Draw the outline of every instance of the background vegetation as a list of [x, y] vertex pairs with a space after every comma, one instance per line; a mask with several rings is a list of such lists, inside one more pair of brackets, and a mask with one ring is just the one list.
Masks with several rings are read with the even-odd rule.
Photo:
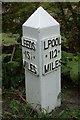
[[[75, 102], [75, 105], [73, 103], [72, 107], [69, 107], [69, 100], [66, 105], [65, 100], [66, 96], [70, 96], [74, 99], [76, 98], [72, 97], [72, 96], [76, 95], [77, 100], [79, 100], [78, 93], [78, 92], [80, 84], [79, 78], [80, 80], [80, 37], [79, 39], [80, 33], [80, 2], [74, 3], [68, 3], [70, 2], [64, 3], [50, 3], [52, 2], [45, 3], [41, 2], [29, 3], [28, 2], [24, 3], [11, 3], [9, 2], [5, 3], [3, 2], [2, 6], [3, 10], [2, 17], [2, 34], [1, 33], [0, 35], [0, 39], [2, 35], [2, 48], [3, 54], [1, 55], [2, 59], [3, 77], [3, 98], [4, 102], [3, 107], [4, 105], [3, 112], [3, 117], [11, 117], [15, 118], [19, 117], [30, 118], [42, 118], [40, 117], [47, 119], [54, 117], [52, 118], [65, 118], [80, 119], [80, 109], [79, 102], [80, 101]], [[62, 78], [62, 93], [61, 95], [63, 103], [61, 107], [62, 108], [56, 108], [56, 111], [52, 111], [50, 114], [46, 113], [46, 116], [42, 111], [38, 113], [30, 107], [32, 106], [27, 103], [26, 105], [25, 96], [24, 71], [22, 61], [21, 39], [22, 35], [22, 25], [29, 17], [39, 6], [41, 6], [46, 10], [59, 22], [61, 27], [62, 45], [62, 74], [61, 72]], [[6, 114], [6, 109], [9, 105], [8, 111]], [[75, 110], [72, 108], [75, 106]], [[6, 104], [8, 105], [6, 107], [5, 103]], [[67, 99], [71, 100], [70, 98]], [[8, 98], [5, 97], [8, 96]], [[73, 93], [74, 90], [74, 95]]]

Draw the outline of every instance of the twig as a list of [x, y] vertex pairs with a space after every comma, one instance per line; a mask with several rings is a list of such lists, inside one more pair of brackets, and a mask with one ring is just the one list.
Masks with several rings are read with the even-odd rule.
[[19, 95], [22, 100], [26, 103], [28, 102], [20, 95]]
[[28, 102], [23, 98], [21, 93], [18, 91], [18, 95], [22, 100], [23, 101], [26, 103]]
[[9, 61], [12, 61], [14, 55], [15, 49], [15, 45], [14, 45], [11, 57], [11, 60]]
[[8, 115], [12, 115], [13, 114], [7, 111], [5, 111], [4, 114]]
[[33, 107], [30, 113], [30, 116], [35, 110], [36, 112], [36, 109], [38, 105], [36, 105], [34, 109]]

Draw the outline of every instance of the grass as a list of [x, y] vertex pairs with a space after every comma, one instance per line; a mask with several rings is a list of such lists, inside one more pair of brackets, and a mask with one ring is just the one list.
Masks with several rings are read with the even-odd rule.
[[69, 118], [73, 120], [75, 119], [75, 120], [79, 119], [78, 120], [80, 119], [80, 106], [77, 101], [80, 99], [77, 96], [78, 94], [76, 89], [72, 90], [74, 89], [66, 89], [68, 88], [62, 90], [63, 95], [62, 102], [61, 106], [56, 108], [52, 111], [49, 113], [46, 112], [45, 114], [41, 109], [38, 113], [35, 108], [34, 110], [31, 106], [31, 104], [27, 103], [26, 104], [25, 97], [25, 91], [21, 89], [22, 90], [3, 90], [3, 118], [7, 118], [12, 119], [10, 118], [16, 119], [20, 118], [25, 120], [28, 119], [40, 119], [41, 117], [41, 120], [46, 119], [54, 119], [52, 118], [57, 119], [63, 119], [67, 118], [67, 119]]

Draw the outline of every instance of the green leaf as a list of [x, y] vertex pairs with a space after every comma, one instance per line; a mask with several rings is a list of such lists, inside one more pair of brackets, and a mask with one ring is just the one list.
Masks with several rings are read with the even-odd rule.
[[68, 44], [67, 39], [65, 36], [61, 36], [62, 44], [65, 48], [69, 48]]
[[7, 63], [9, 66], [9, 67], [14, 68], [15, 68], [19, 67], [20, 63], [15, 61], [11, 61]]
[[[19, 38], [19, 34], [6, 33], [2, 33], [2, 43], [4, 46], [8, 46], [18, 44], [17, 39]], [[0, 35], [1, 37], [1, 33]]]
[[70, 77], [71, 77], [73, 81], [78, 81], [78, 62], [77, 62], [73, 60], [72, 64], [71, 64]]
[[70, 58], [72, 61], [73, 55], [72, 53], [68, 53], [64, 51], [62, 51], [62, 72], [63, 74], [67, 74], [70, 70], [71, 63]]
[[62, 73], [65, 75], [67, 75], [67, 73], [70, 73], [70, 77], [74, 83], [74, 80], [76, 84], [78, 81], [79, 75], [80, 77], [79, 71], [79, 67], [80, 55], [76, 55], [76, 56], [72, 53], [68, 53], [64, 51], [62, 51]]
[[13, 112], [14, 113], [19, 111], [19, 108], [20, 102], [16, 100], [12, 100], [10, 106]]

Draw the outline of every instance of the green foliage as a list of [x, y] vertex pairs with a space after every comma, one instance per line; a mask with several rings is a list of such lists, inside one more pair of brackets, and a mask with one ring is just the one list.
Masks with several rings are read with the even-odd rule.
[[[17, 90], [13, 89], [3, 89], [3, 115], [5, 119], [16, 119], [14, 118], [19, 119], [19, 118], [24, 120], [33, 119], [35, 120], [39, 119], [43, 120], [46, 119], [44, 120], [58, 119], [62, 120], [63, 119], [68, 119], [75, 120], [73, 119], [79, 120], [80, 118], [80, 106], [76, 100], [78, 100], [79, 98], [76, 99], [76, 98], [78, 94], [76, 90], [77, 89], [62, 89], [62, 93], [61, 93], [62, 95], [60, 96], [63, 96], [62, 103], [60, 107], [57, 107], [49, 113], [44, 109], [42, 107], [42, 110], [40, 107], [40, 105], [38, 105], [33, 108], [32, 106], [33, 104], [28, 103], [25, 99], [25, 89], [23, 88], [18, 88]], [[38, 112], [37, 109], [37, 108], [40, 108], [41, 109], [38, 109]], [[7, 113], [6, 111], [7, 109]]]
[[[33, 3], [25, 2], [27, 3], [21, 2], [23, 3], [15, 2], [17, 3], [14, 2], [12, 3], [7, 3], [8, 6], [9, 4], [9, 11], [8, 9], [7, 14], [3, 14], [3, 19], [2, 23], [3, 27], [3, 32], [11, 32], [16, 34], [19, 33], [21, 37], [22, 33], [21, 34], [22, 31], [22, 24], [27, 20], [25, 19], [29, 19], [28, 18], [33, 12], [33, 11], [37, 10], [36, 9], [39, 5], [39, 3]], [[4, 6], [4, 3], [3, 4]]]
[[[23, 3], [25, 2], [19, 3], [18, 1], [15, 5], [15, 2], [11, 3], [4, 3], [4, 2], [1, 4], [6, 4], [8, 9], [3, 15], [2, 26], [3, 24], [3, 30], [2, 28], [3, 33], [1, 34], [0, 35], [0, 43], [2, 43], [3, 43], [3, 49], [2, 47], [3, 53], [4, 54], [0, 55], [0, 59], [2, 56], [3, 64], [2, 62], [3, 74], [3, 87], [6, 88], [17, 88], [20, 86], [24, 86], [24, 73], [22, 61], [22, 52], [20, 44], [21, 43], [22, 31], [22, 25], [29, 17], [39, 6], [43, 6], [60, 24], [61, 28], [62, 48], [62, 74], [64, 77], [64, 81], [69, 79], [69, 83], [70, 85], [71, 81], [75, 84], [73, 85], [78, 85], [80, 77], [80, 54], [76, 54], [80, 52], [80, 42], [79, 38], [80, 24], [80, 15], [79, 11], [80, 7], [80, 3], [58, 3], [60, 2], [52, 3], [48, 2], [48, 3], [41, 2], [27, 3], [29, 2]], [[28, 120], [32, 118], [37, 119], [54, 119], [56, 118], [61, 119], [66, 118], [77, 119], [79, 120], [80, 118], [80, 109], [72, 109], [67, 107], [61, 106], [60, 108], [56, 108], [55, 110], [50, 113], [47, 113], [47, 111], [43, 109], [41, 109], [39, 113], [34, 109], [32, 109], [31, 104], [27, 103], [28, 104], [21, 103], [20, 101], [13, 99], [10, 104], [10, 107], [12, 111], [12, 116], [14, 119], [17, 118], [28, 119]], [[63, 99], [64, 95], [63, 93], [60, 93], [58, 97]], [[15, 46], [15, 50], [13, 55], [13, 59], [11, 60], [12, 55], [14, 46]], [[1, 42], [1, 38], [2, 38], [2, 42]]]
[[63, 110], [60, 112], [58, 117], [61, 119], [65, 118], [64, 119], [66, 118], [69, 119], [75, 119], [73, 118], [78, 119], [77, 114], [78, 110], [74, 110], [67, 108], [64, 110]]
[[[4, 46], [6, 46], [18, 44], [17, 39], [18, 41], [19, 35], [20, 34], [14, 34], [10, 33], [6, 34], [7, 33], [2, 33], [2, 42]], [[1, 34], [0, 33], [0, 35], [1, 35]]]
[[[22, 81], [20, 80], [24, 78], [23, 76], [22, 60], [22, 54], [21, 47], [19, 44], [21, 43], [22, 29], [22, 25], [36, 9], [40, 6], [41, 6], [45, 9], [60, 23], [61, 29], [62, 48], [62, 63], [63, 61], [62, 68], [62, 72], [63, 76], [65, 76], [71, 79], [74, 83], [74, 84], [78, 84], [78, 80], [80, 77], [80, 73], [78, 69], [78, 63], [80, 59], [79, 55], [77, 55], [77, 53], [79, 50], [79, 25], [75, 24], [73, 24], [75, 20], [76, 19], [76, 22], [79, 24], [79, 23], [80, 17], [79, 19], [80, 14], [78, 14], [78, 11], [79, 7], [78, 3], [44, 3], [40, 2], [32, 3], [18, 3], [18, 1], [15, 5], [15, 3], [2, 3], [7, 5], [7, 9], [9, 6], [9, 8], [6, 13], [3, 14], [3, 22], [2, 20], [3, 28], [3, 32], [4, 33], [0, 34], [0, 39], [2, 34], [3, 50], [3, 56], [2, 54], [3, 62], [3, 85], [6, 85], [6, 80], [8, 85], [9, 81], [15, 81], [10, 83], [11, 85], [9, 86], [15, 86], [15, 83], [18, 81]], [[12, 61], [10, 61], [12, 56], [12, 53], [14, 45], [15, 45], [15, 50], [16, 48]], [[10, 74], [6, 71], [8, 71], [12, 74]], [[20, 72], [22, 75], [19, 75]], [[68, 6], [69, 4], [70, 8]], [[78, 58], [79, 56], [79, 60]], [[77, 20], [76, 18], [77, 17]]]
[[[2, 66], [3, 72], [2, 70], [3, 76], [2, 75], [3, 79], [3, 86], [6, 88], [17, 87], [18, 84], [21, 84], [24, 79], [24, 74], [22, 73], [24, 73], [22, 65], [22, 54], [21, 47], [18, 43], [19, 34], [5, 33], [7, 34], [3, 33], [2, 35], [3, 41], [4, 39], [3, 44], [3, 53], [0, 57], [2, 56], [3, 64], [2, 62]], [[15, 44], [15, 48], [14, 55], [13, 53], [14, 46]], [[13, 59], [11, 61], [12, 56], [13, 55]], [[24, 83], [23, 81], [23, 83], [22, 86]]]
[[[20, 102], [17, 100], [12, 100], [10, 104], [10, 107], [13, 114], [13, 118], [17, 117], [15, 118], [21, 118], [25, 119], [32, 118], [31, 116], [34, 116], [34, 118], [37, 113], [36, 111], [34, 111], [34, 109], [33, 110], [31, 104], [28, 103], [24, 104]], [[32, 113], [34, 112], [35, 114], [35, 115]]]
[[7, 63], [10, 68], [12, 67], [13, 68], [12, 72], [14, 69], [17, 69], [17, 66], [18, 68], [20, 63], [15, 61], [11, 61]]
[[67, 43], [67, 39], [63, 34], [61, 37], [62, 47], [64, 51], [69, 49], [68, 42]]
[[15, 100], [11, 101], [11, 102], [10, 106], [13, 112], [14, 113], [19, 112], [19, 108], [20, 102], [16, 100]]
[[62, 51], [62, 74], [68, 76], [66, 75], [70, 75], [70, 77], [75, 84], [78, 84], [80, 76], [79, 75], [79, 71], [78, 67], [80, 59], [80, 55], [74, 55], [73, 53], [69, 53], [64, 51]]
[[[18, 86], [20, 82], [24, 80], [24, 75], [21, 68], [20, 67], [20, 63], [15, 61], [11, 61], [13, 62], [3, 63], [3, 86], [6, 88], [17, 87]], [[23, 81], [23, 83], [22, 86], [24, 83]]]
[[63, 100], [64, 98], [64, 93], [62, 92], [60, 92], [57, 97], [59, 99]]
[[10, 104], [10, 107], [12, 111], [13, 115], [12, 119], [13, 118], [16, 118], [14, 117], [19, 118], [23, 118], [25, 120], [30, 118], [33, 119], [31, 118], [38, 119], [46, 120], [53, 119], [66, 119], [64, 118], [69, 119], [80, 119], [80, 115], [79, 112], [80, 114], [80, 109], [73, 109], [67, 106], [66, 107], [64, 106], [61, 108], [57, 108], [51, 112], [49, 114], [46, 110], [42, 109], [39, 111], [37, 111], [31, 107], [31, 104], [27, 103], [26, 104], [20, 103], [20, 102], [16, 100], [12, 100]]
[[70, 72], [70, 76], [74, 82], [75, 81], [78, 82], [79, 75], [78, 72], [78, 56], [77, 56], [75, 57], [74, 57], [72, 62], [71, 65], [69, 61], [69, 64], [71, 69]]
[[11, 56], [11, 54], [4, 54], [6, 53], [3, 54], [0, 56], [2, 59], [3, 60], [8, 57], [10, 58]]

